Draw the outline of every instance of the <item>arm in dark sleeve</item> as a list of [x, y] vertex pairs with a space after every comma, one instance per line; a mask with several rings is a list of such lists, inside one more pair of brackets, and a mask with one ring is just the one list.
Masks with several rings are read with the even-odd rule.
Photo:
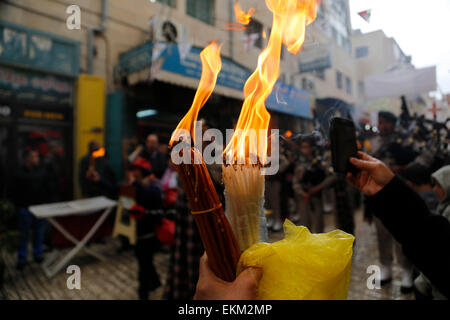
[[408, 186], [399, 178], [395, 177], [386, 187], [373, 197], [368, 198], [368, 202], [373, 209], [375, 214], [401, 245], [405, 254], [413, 263], [445, 296], [450, 297], [450, 222], [445, 217], [431, 214], [422, 198]]
[[88, 170], [88, 161], [86, 158], [82, 158], [80, 161], [79, 166], [79, 182], [81, 190], [83, 195], [86, 195], [87, 193], [87, 181], [86, 174]]

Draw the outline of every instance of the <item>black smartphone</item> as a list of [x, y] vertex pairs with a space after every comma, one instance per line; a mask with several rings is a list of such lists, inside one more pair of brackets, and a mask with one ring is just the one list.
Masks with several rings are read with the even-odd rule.
[[330, 134], [332, 157], [332, 162], [335, 173], [343, 173], [345, 174], [349, 172], [356, 174], [358, 170], [349, 161], [350, 157], [357, 157], [357, 152], [356, 129], [354, 122], [352, 120], [341, 118], [333, 118], [331, 121]]

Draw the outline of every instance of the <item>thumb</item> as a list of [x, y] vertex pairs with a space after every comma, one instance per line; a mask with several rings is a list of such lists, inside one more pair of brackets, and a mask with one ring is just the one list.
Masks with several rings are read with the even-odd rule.
[[357, 168], [363, 170], [371, 171], [377, 168], [378, 163], [373, 161], [359, 160], [361, 159], [353, 158], [354, 157], [350, 158], [350, 162]]
[[246, 298], [251, 299], [257, 299], [257, 290], [258, 286], [263, 274], [261, 268], [253, 267], [249, 267], [240, 274], [235, 281], [234, 284], [236, 286], [237, 292], [247, 293], [249, 296]]

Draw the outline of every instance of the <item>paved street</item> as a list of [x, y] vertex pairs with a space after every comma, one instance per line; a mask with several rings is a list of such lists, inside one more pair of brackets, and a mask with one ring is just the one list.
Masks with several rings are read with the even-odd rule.
[[[120, 243], [114, 239], [108, 239], [105, 244], [93, 244], [92, 248], [97, 250], [109, 258], [107, 262], [102, 262], [81, 254], [71, 262], [81, 267], [81, 290], [68, 290], [66, 284], [68, 275], [63, 271], [51, 279], [47, 278], [37, 264], [32, 263], [22, 273], [14, 269], [15, 257], [11, 255], [7, 261], [6, 282], [4, 287], [0, 292], [0, 299], [22, 299], [26, 300], [41, 299], [47, 300], [56, 299], [74, 299], [78, 300], [91, 299], [109, 300], [113, 299], [130, 300], [137, 299], [136, 289], [137, 285], [137, 266], [133, 251], [118, 253]], [[377, 264], [377, 253], [375, 233], [375, 228], [362, 222], [362, 215], [359, 211], [356, 217], [357, 221], [357, 243], [352, 268], [349, 296], [350, 300], [361, 299], [377, 300], [384, 299], [412, 299], [413, 295], [400, 295], [400, 282], [401, 274], [399, 268], [395, 265], [394, 272], [395, 279], [392, 284], [378, 290], [368, 290], [366, 284], [368, 275], [366, 271], [368, 266]], [[155, 258], [157, 269], [164, 284], [168, 268], [169, 258], [168, 253], [158, 253]], [[326, 215], [326, 231], [333, 230], [334, 220], [333, 215]], [[151, 294], [151, 299], [161, 299], [163, 291], [162, 287]], [[283, 234], [271, 234], [271, 241], [275, 241], [281, 238]]]

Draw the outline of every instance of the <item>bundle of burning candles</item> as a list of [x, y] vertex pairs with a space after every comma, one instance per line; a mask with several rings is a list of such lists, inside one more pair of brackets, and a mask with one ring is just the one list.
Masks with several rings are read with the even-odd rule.
[[[244, 88], [245, 100], [232, 138], [224, 150], [223, 179], [225, 190], [227, 217], [225, 214], [202, 157], [200, 150], [190, 147], [195, 141], [195, 124], [200, 110], [206, 103], [215, 87], [218, 75], [221, 69], [220, 46], [214, 41], [201, 52], [202, 68], [202, 76], [192, 106], [174, 132], [170, 143], [173, 150], [185, 160], [176, 166], [205, 248], [210, 266], [217, 276], [226, 281], [233, 281], [236, 275], [236, 268], [241, 252], [261, 240], [260, 231], [261, 221], [264, 211], [264, 180], [263, 170], [268, 164], [268, 134], [270, 115], [265, 106], [265, 101], [271, 93], [280, 73], [280, 59], [282, 46], [286, 45], [289, 52], [296, 55], [304, 43], [306, 26], [315, 20], [318, 4], [317, 0], [266, 0], [266, 4], [273, 15], [273, 24], [267, 47], [259, 55], [257, 68], [247, 81]], [[247, 15], [245, 19], [236, 19], [241, 23], [249, 23], [251, 19]], [[249, 15], [255, 11], [251, 10], [247, 13], [236, 9], [236, 13]]]

